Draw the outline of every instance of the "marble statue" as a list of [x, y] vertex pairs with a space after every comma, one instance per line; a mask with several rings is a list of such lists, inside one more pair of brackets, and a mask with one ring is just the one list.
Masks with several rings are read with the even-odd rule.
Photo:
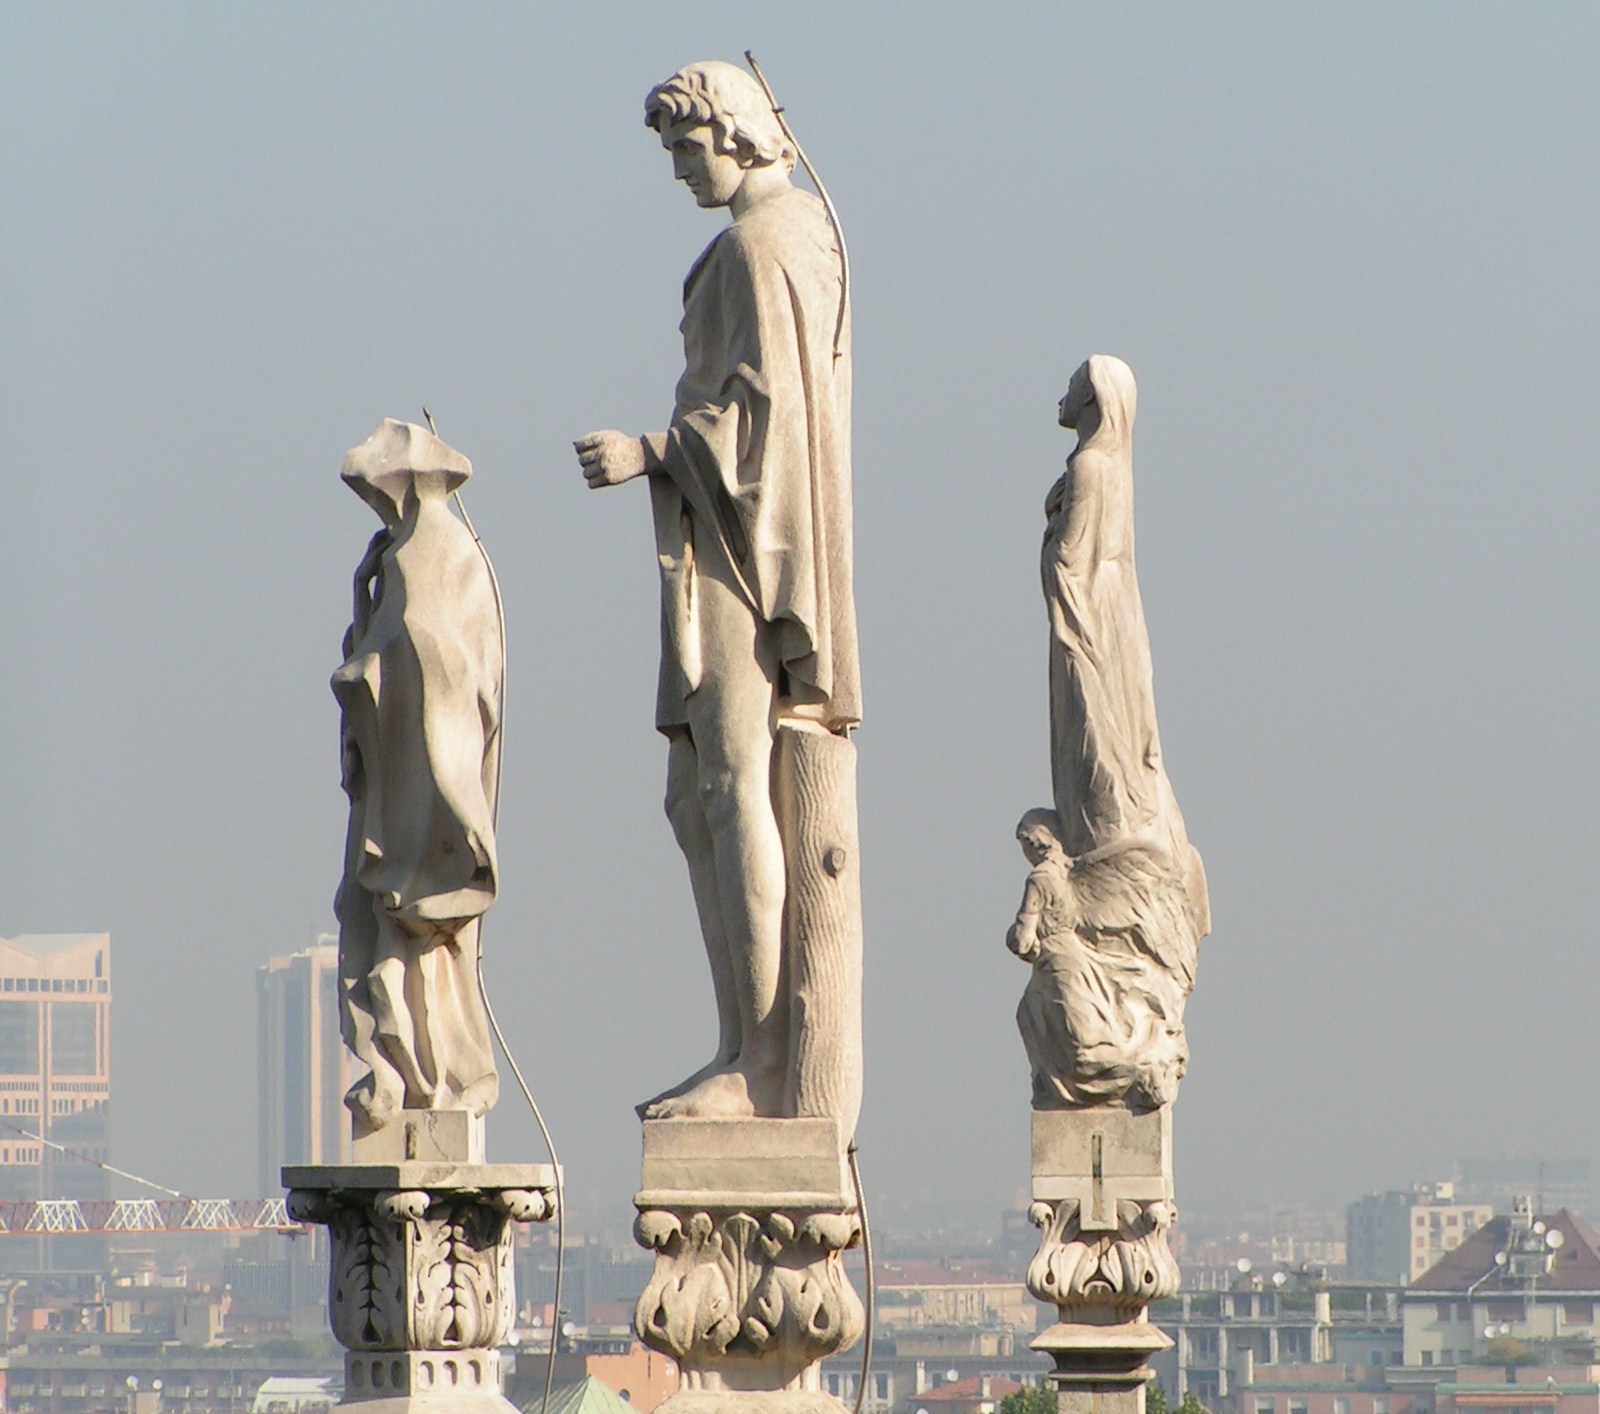
[[341, 708], [342, 775], [350, 806], [344, 873], [335, 904], [340, 927], [341, 1017], [346, 1043], [367, 1071], [346, 1096], [352, 1111], [374, 1130], [391, 1124], [403, 1110], [462, 1110], [481, 1117], [497, 1098], [498, 1078], [476, 975], [480, 921], [498, 891], [494, 827], [502, 663], [501, 629], [490, 573], [473, 537], [448, 506], [447, 497], [471, 475], [470, 463], [425, 429], [389, 419], [346, 458], [342, 478], [383, 520], [355, 574], [353, 620], [331, 685]]
[[1156, 723], [1150, 649], [1135, 571], [1131, 447], [1136, 395], [1132, 372], [1120, 359], [1096, 354], [1077, 370], [1060, 405], [1060, 423], [1078, 433], [1078, 444], [1048, 496], [1041, 569], [1050, 626], [1049, 666], [1053, 808], [1029, 811], [1017, 835], [1032, 868], [1008, 946], [1035, 969], [1017, 1014], [1033, 1075], [1035, 1108], [1080, 1107], [1115, 1100], [1146, 1110], [1171, 1103], [1187, 1064], [1182, 1009], [1193, 985], [1198, 943], [1210, 927], [1204, 868], [1189, 840], [1162, 761]]
[[1167, 1238], [1175, 1220], [1171, 1109], [1189, 1060], [1183, 1014], [1209, 918], [1205, 873], [1187, 833], [1165, 770], [1157, 731], [1150, 649], [1135, 569], [1131, 437], [1137, 400], [1133, 374], [1121, 359], [1096, 354], [1077, 369], [1059, 406], [1060, 424], [1077, 432], [1077, 444], [1046, 499], [1041, 571], [1048, 616], [1052, 806], [1026, 812], [1016, 832], [1031, 869], [1007, 945], [1034, 969], [1016, 1014], [1032, 1072], [1032, 1220], [1041, 1230], [1040, 1246], [1025, 1275], [1029, 1293], [1057, 1308], [1058, 1320], [1030, 1343], [1053, 1359], [1058, 1414], [1144, 1414], [1150, 1357], [1173, 1342], [1148, 1320], [1151, 1304], [1177, 1293], [1180, 1275]]
[[662, 656], [655, 722], [668, 739], [667, 812], [688, 868], [713, 982], [720, 1036], [711, 1062], [640, 1109], [647, 1119], [829, 1116], [852, 1133], [860, 1094], [860, 920], [851, 729], [861, 714], [851, 570], [850, 355], [840, 244], [822, 201], [791, 183], [797, 152], [756, 81], [730, 63], [706, 62], [686, 66], [649, 93], [645, 117], [701, 208], [727, 208], [732, 219], [692, 266], [684, 287], [684, 367], [669, 428], [639, 437], [608, 429], [581, 437], [574, 445], [589, 487], [611, 487], [643, 476], [649, 484], [661, 578]]

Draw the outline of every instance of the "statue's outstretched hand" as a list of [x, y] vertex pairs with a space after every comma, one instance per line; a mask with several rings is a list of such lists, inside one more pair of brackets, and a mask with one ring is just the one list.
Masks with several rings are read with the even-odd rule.
[[601, 430], [577, 439], [573, 444], [589, 488], [619, 485], [644, 473], [646, 469], [645, 449], [640, 439], [615, 430]]

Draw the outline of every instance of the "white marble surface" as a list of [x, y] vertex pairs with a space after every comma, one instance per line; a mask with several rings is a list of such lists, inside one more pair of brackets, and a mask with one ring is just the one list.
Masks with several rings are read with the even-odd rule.
[[[851, 571], [850, 358], [848, 320], [836, 346], [843, 285], [839, 244], [822, 202], [790, 181], [796, 154], [751, 75], [727, 63], [691, 64], [650, 92], [646, 116], [700, 207], [729, 210], [732, 220], [694, 264], [684, 288], [684, 364], [669, 428], [653, 433], [594, 432], [574, 443], [587, 484], [602, 489], [642, 477], [649, 483], [661, 580], [663, 651], [655, 721], [669, 739], [667, 813], [686, 860], [713, 980], [720, 1034], [708, 1065], [640, 1108], [648, 1118], [774, 1116], [797, 1113], [795, 1065], [813, 1009], [785, 992], [786, 953], [795, 948], [784, 822], [795, 803], [774, 798], [774, 752], [782, 729], [844, 736], [861, 715]], [[830, 985], [855, 991], [835, 1009], [836, 1033], [826, 1044], [845, 1076], [825, 1101], [848, 1135], [859, 1103], [859, 905], [854, 887], [840, 887], [826, 908], [836, 950], [855, 959], [832, 971]], [[855, 869], [854, 761], [831, 797], [808, 800]]]
[[469, 462], [426, 429], [388, 419], [344, 460], [343, 478], [384, 522], [355, 572], [353, 619], [332, 685], [340, 705], [342, 774], [350, 805], [344, 874], [337, 895], [345, 1041], [367, 1070], [346, 1101], [369, 1130], [391, 1125], [402, 1109], [461, 1109], [480, 1116], [496, 1101], [498, 1077], [476, 978], [479, 921], [498, 893], [494, 816], [503, 648], [491, 574], [473, 538], [448, 506], [447, 496], [472, 474]]
[[1190, 842], [1163, 762], [1156, 722], [1151, 654], [1135, 568], [1132, 451], [1136, 388], [1129, 366], [1109, 355], [1094, 355], [1076, 370], [1059, 408], [1060, 422], [1079, 436], [1064, 472], [1048, 493], [1040, 570], [1049, 623], [1052, 807], [1027, 811], [1017, 830], [1031, 870], [1007, 945], [1034, 970], [1017, 1012], [1039, 1108], [1090, 1106], [1111, 1102], [1147, 1109], [1171, 1104], [1189, 1060], [1182, 1012], [1194, 982], [1199, 942], [1210, 927], [1204, 866]]

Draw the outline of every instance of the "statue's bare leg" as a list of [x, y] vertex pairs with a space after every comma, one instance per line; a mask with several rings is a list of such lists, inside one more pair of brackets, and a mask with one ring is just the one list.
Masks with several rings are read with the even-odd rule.
[[683, 1081], [637, 1107], [642, 1116], [657, 1105], [689, 1091], [711, 1075], [731, 1069], [738, 1056], [741, 1032], [739, 1007], [723, 921], [713, 842], [700, 796], [698, 756], [686, 728], [670, 737], [665, 809], [689, 869], [691, 885], [711, 971], [719, 1028], [717, 1048], [712, 1060]]
[[686, 700], [700, 799], [712, 846], [716, 887], [740, 1029], [738, 1056], [733, 1067], [710, 1075], [682, 1094], [647, 1107], [647, 1117], [730, 1117], [780, 1114], [787, 1057], [786, 1017], [777, 1004], [782, 959], [785, 871], [782, 843], [771, 793], [777, 668], [768, 626], [758, 620], [732, 585], [732, 576], [706, 553], [697, 584], [705, 677]]

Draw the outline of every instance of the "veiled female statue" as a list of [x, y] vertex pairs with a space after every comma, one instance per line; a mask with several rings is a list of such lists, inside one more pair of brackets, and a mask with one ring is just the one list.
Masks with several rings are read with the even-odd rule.
[[370, 1071], [353, 1086], [345, 1102], [373, 1128], [383, 1128], [403, 1109], [463, 1109], [480, 1116], [496, 1101], [498, 1079], [476, 975], [480, 921], [498, 892], [494, 824], [503, 656], [498, 613], [490, 572], [472, 536], [448, 508], [448, 496], [472, 474], [469, 462], [424, 429], [388, 420], [346, 459], [343, 478], [384, 520], [355, 574], [353, 619], [332, 685], [342, 711], [342, 770], [350, 805], [345, 870], [334, 906], [340, 923], [341, 1021], [346, 1043]]
[[1137, 394], [1131, 370], [1119, 358], [1095, 354], [1077, 370], [1060, 405], [1060, 422], [1078, 433], [1078, 444], [1047, 498], [1041, 574], [1050, 624], [1049, 667], [1053, 809], [1029, 811], [1017, 831], [1033, 870], [1008, 942], [1035, 969], [1017, 1016], [1033, 1071], [1035, 1108], [1069, 1107], [1120, 1099], [1139, 1109], [1171, 1101], [1188, 1059], [1181, 1012], [1193, 982], [1198, 943], [1210, 927], [1204, 869], [1188, 838], [1163, 765], [1156, 722], [1150, 649], [1135, 570], [1131, 444]]

